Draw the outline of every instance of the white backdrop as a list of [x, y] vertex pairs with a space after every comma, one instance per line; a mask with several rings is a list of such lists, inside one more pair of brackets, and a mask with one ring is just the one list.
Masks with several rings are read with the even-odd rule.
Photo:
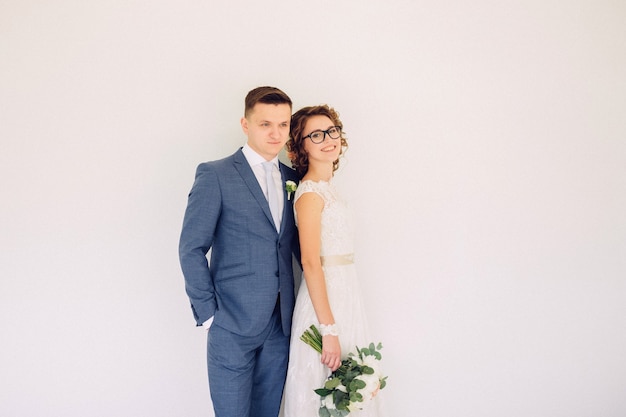
[[357, 258], [375, 334], [380, 338], [390, 384], [383, 393], [390, 416], [467, 417], [614, 417], [626, 415], [626, 43], [626, 2], [605, 0], [462, 1], [458, 0], [287, 1], [117, 0], [1, 0], [0, 5], [0, 181], [0, 415], [4, 417], [212, 416], [205, 371], [205, 335], [194, 327], [177, 258], [178, 235], [196, 164], [230, 154], [245, 141], [239, 126], [245, 92], [259, 85], [276, 85], [293, 97], [295, 107], [328, 102], [340, 111], [351, 146], [335, 182], [355, 207], [359, 229]]

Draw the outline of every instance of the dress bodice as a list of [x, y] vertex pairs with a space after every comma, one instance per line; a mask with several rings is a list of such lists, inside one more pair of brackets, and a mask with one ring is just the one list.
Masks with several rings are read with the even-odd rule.
[[331, 182], [322, 181], [316, 182], [309, 180], [301, 182], [297, 188], [294, 199], [294, 207], [296, 226], [298, 223], [298, 217], [295, 203], [304, 193], [313, 192], [319, 195], [324, 200], [324, 206], [321, 217], [321, 241], [320, 256], [326, 256], [351, 254], [354, 252], [353, 229], [353, 220], [350, 209], [345, 201], [341, 200], [334, 186]]

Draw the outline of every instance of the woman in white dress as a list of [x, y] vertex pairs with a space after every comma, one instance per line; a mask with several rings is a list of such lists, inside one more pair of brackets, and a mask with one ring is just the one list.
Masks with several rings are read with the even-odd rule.
[[[304, 280], [298, 292], [293, 319], [289, 364], [284, 396], [285, 402], [284, 417], [318, 417], [322, 399], [313, 391], [322, 387], [331, 372], [337, 369], [350, 352], [356, 352], [356, 347], [364, 347], [370, 343], [365, 314], [353, 259], [354, 254], [352, 218], [346, 205], [339, 197], [331, 180], [339, 164], [339, 158], [348, 146], [343, 133], [343, 126], [337, 111], [325, 105], [302, 108], [291, 117], [291, 137], [286, 146], [294, 168], [303, 177], [295, 193], [294, 207], [301, 248], [301, 259]], [[312, 325], [317, 325], [323, 336], [322, 356], [300, 339], [301, 334]], [[350, 413], [355, 416], [378, 416], [378, 401], [371, 401], [365, 410]]]

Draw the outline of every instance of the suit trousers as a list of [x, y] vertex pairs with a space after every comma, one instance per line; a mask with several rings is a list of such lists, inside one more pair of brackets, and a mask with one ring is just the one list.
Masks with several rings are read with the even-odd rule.
[[284, 335], [282, 328], [279, 302], [278, 300], [270, 321], [262, 332], [256, 336], [241, 336], [228, 331], [216, 325], [211, 326], [208, 336], [207, 359], [210, 391], [216, 417], [278, 417], [287, 370], [289, 350], [289, 336]]

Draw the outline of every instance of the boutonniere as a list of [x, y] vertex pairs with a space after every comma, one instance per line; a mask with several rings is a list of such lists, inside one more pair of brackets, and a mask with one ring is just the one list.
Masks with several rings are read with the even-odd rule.
[[288, 201], [291, 197], [291, 194], [295, 192], [297, 188], [297, 184], [293, 181], [289, 180], [285, 182], [285, 188], [287, 192]]

